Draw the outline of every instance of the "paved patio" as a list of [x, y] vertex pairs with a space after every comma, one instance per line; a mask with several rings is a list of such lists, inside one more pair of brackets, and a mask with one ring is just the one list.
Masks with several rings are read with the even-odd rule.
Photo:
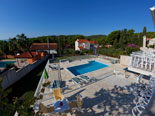
[[[85, 116], [87, 113], [87, 116], [99, 116], [103, 115], [107, 116], [112, 115], [122, 115], [120, 116], [132, 115], [131, 111], [134, 105], [134, 102], [135, 98], [132, 93], [132, 89], [135, 83], [136, 83], [136, 79], [131, 76], [127, 78], [123, 77], [125, 76], [121, 74], [119, 75], [115, 75], [114, 73], [108, 74], [106, 73], [114, 70], [114, 69], [123, 73], [125, 73], [126, 72], [122, 69], [126, 68], [124, 67], [119, 64], [111, 64], [109, 61], [98, 58], [91, 58], [93, 59], [88, 59], [76, 61], [70, 62], [72, 63], [66, 62], [60, 63], [61, 68], [63, 68], [61, 71], [62, 80], [65, 81], [66, 85], [69, 85], [70, 87], [69, 89], [65, 89], [64, 92], [64, 97], [68, 99], [69, 101], [71, 100], [75, 100], [78, 94], [82, 95], [83, 101], [84, 103], [82, 108], [83, 112], [84, 113], [76, 112], [75, 111], [74, 115], [79, 116]], [[92, 60], [96, 60], [104, 63], [109, 65], [109, 67], [101, 69], [91, 72], [84, 74], [90, 77], [96, 77], [97, 79], [96, 81], [90, 84], [87, 84], [81, 87], [79, 87], [75, 84], [74, 83], [69, 81], [70, 80], [75, 76], [69, 71], [65, 68], [69, 67], [82, 64], [89, 63], [87, 62]], [[54, 103], [53, 95], [50, 88], [46, 87], [44, 92], [43, 94], [43, 98], [38, 102], [42, 102], [45, 105], [50, 105]], [[49, 67], [47, 71], [49, 75], [48, 81], [47, 79], [46, 82], [49, 81], [52, 83], [54, 80], [58, 80], [58, 72], [57, 70], [53, 70]], [[56, 66], [57, 64], [52, 63], [51, 66]]]

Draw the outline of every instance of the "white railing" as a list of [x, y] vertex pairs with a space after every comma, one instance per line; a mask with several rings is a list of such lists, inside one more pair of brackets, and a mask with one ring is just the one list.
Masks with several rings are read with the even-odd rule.
[[[35, 99], [38, 95], [40, 91], [42, 83], [44, 78], [44, 73], [43, 75], [44, 72], [44, 70], [42, 74], [39, 82], [36, 90], [34, 95]], [[49, 60], [48, 60], [45, 67], [46, 69], [46, 71], [49, 65]]]
[[[146, 108], [150, 102], [155, 91], [155, 78], [151, 76], [150, 81], [149, 79], [149, 83], [150, 84], [146, 85], [146, 90], [143, 90], [139, 91], [138, 89], [140, 89], [138, 87], [134, 88], [136, 89], [136, 91], [134, 91], [134, 92], [138, 98], [138, 103], [137, 101], [136, 105], [132, 110], [132, 112], [133, 116], [140, 116]], [[140, 93], [137, 93], [137, 91], [138, 90], [138, 91]]]

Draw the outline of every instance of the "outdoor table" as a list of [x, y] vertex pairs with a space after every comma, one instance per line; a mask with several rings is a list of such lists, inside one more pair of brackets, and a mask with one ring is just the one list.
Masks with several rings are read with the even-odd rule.
[[68, 104], [66, 100], [67, 99], [63, 99], [63, 100], [58, 101], [54, 104], [55, 112], [62, 112], [70, 109]]

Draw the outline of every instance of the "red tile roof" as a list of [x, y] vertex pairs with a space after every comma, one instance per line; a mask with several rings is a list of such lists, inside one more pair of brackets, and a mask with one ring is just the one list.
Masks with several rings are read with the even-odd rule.
[[95, 41], [88, 41], [92, 44], [99, 44]]
[[92, 44], [99, 44], [95, 41], [91, 41], [86, 39], [78, 39], [79, 44], [80, 43], [84, 43], [88, 42]]
[[83, 46], [79, 46], [80, 49], [84, 49], [84, 47]]
[[78, 39], [79, 44], [80, 43], [85, 43], [89, 41], [86, 39]]
[[48, 45], [50, 50], [51, 49], [54, 50], [52, 49], [57, 49], [57, 43], [48, 43], [50, 44], [46, 43], [33, 43], [31, 46], [31, 50], [48, 50]]
[[39, 52], [25, 52], [21, 54], [17, 56], [15, 57], [17, 58], [31, 58], [37, 56]]
[[148, 38], [145, 40], [151, 40], [153, 38]]

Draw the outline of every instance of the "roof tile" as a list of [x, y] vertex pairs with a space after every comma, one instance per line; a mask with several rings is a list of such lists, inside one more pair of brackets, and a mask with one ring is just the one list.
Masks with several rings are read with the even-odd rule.
[[51, 49], [57, 49], [57, 43], [33, 43], [31, 46], [31, 50], [48, 50], [48, 48]]

